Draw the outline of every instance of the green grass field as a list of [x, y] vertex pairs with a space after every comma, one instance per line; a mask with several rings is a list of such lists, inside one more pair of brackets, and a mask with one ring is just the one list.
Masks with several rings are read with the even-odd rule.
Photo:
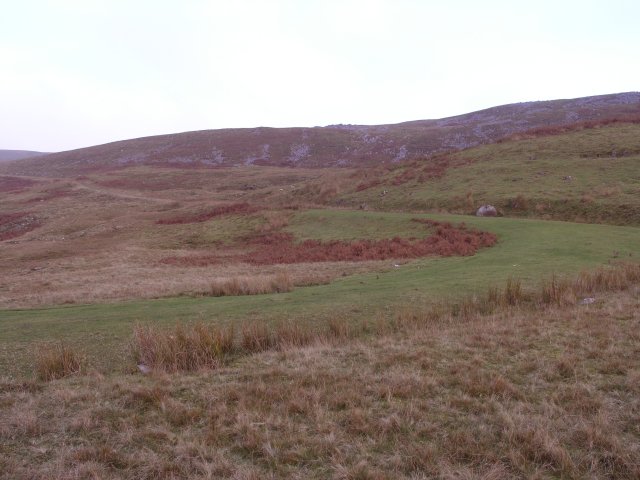
[[[435, 220], [460, 222], [498, 234], [499, 244], [472, 257], [435, 258], [413, 261], [382, 273], [363, 274], [342, 278], [327, 285], [299, 288], [289, 293], [238, 297], [196, 298], [183, 297], [108, 304], [84, 305], [37, 309], [0, 311], [0, 368], [9, 374], [23, 374], [29, 372], [31, 356], [36, 342], [62, 340], [77, 347], [88, 356], [90, 364], [105, 370], [125, 368], [128, 339], [135, 322], [150, 322], [160, 325], [170, 325], [180, 321], [232, 322], [260, 319], [270, 320], [289, 319], [302, 322], [323, 322], [333, 317], [360, 319], [446, 297], [484, 290], [489, 285], [499, 285], [510, 277], [520, 278], [525, 285], [532, 285], [553, 273], [568, 274], [616, 260], [635, 260], [640, 254], [640, 228], [508, 218], [482, 218], [445, 215], [427, 215]], [[418, 236], [425, 233], [424, 226], [410, 221], [418, 215], [403, 213], [380, 213], [344, 210], [312, 210], [297, 213], [286, 228], [300, 238], [382, 238], [395, 235]]]

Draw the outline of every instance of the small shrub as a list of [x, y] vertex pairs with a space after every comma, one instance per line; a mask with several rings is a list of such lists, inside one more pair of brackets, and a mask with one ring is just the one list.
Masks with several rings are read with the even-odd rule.
[[81, 372], [83, 364], [83, 359], [79, 354], [65, 344], [62, 343], [58, 344], [47, 344], [38, 346], [36, 356], [35, 374], [38, 379], [44, 381], [49, 381], [69, 376]]

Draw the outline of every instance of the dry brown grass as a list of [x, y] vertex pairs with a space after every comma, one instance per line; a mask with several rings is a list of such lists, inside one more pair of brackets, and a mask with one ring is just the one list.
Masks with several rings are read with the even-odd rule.
[[241, 347], [244, 352], [253, 353], [268, 350], [274, 348], [277, 344], [276, 338], [274, 333], [269, 326], [262, 322], [256, 322], [243, 325], [241, 333]]
[[189, 327], [178, 324], [173, 330], [163, 330], [154, 328], [150, 326], [138, 326], [134, 328], [132, 344], [132, 352], [135, 362], [143, 369], [157, 369], [170, 372], [183, 371], [192, 371], [204, 368], [214, 368], [219, 366], [227, 355], [233, 353], [235, 336], [233, 326], [225, 328], [216, 328], [199, 323]]
[[572, 305], [581, 299], [599, 293], [622, 290], [640, 282], [640, 265], [631, 263], [621, 263], [611, 267], [601, 267], [591, 271], [584, 271], [574, 278], [561, 278], [554, 276], [541, 283], [541, 290], [536, 297], [537, 302], [543, 305]]
[[387, 329], [378, 335], [340, 343], [314, 342], [302, 347], [274, 348], [242, 358], [214, 371], [191, 374], [84, 376], [42, 384], [0, 382], [0, 478], [158, 478], [378, 478], [382, 479], [457, 478], [511, 479], [516, 478], [601, 478], [634, 479], [640, 477], [640, 335], [640, 306], [637, 285], [622, 293], [612, 293], [601, 303], [583, 306], [553, 306], [540, 310], [507, 307], [492, 314], [452, 322], [410, 323], [414, 327]]
[[[201, 324], [189, 326], [179, 324], [172, 330], [160, 329], [149, 326], [135, 328], [132, 342], [134, 359], [148, 368], [170, 372], [198, 370], [204, 368], [219, 368], [233, 354], [235, 358], [269, 350], [285, 350], [289, 348], [345, 340], [372, 334], [383, 335], [393, 332], [406, 332], [454, 323], [477, 321], [489, 315], [507, 314], [516, 315], [550, 306], [563, 307], [575, 305], [580, 293], [588, 290], [590, 294], [624, 290], [640, 283], [640, 264], [620, 264], [613, 268], [600, 268], [590, 272], [584, 272], [572, 279], [559, 279], [555, 276], [542, 283], [538, 291], [524, 292], [520, 280], [509, 278], [503, 288], [489, 287], [484, 295], [471, 295], [459, 301], [444, 301], [421, 307], [406, 307], [390, 317], [380, 313], [376, 319], [355, 324], [344, 319], [333, 318], [327, 321], [324, 329], [289, 320], [273, 325], [258, 321], [242, 324], [238, 339], [234, 334], [233, 327], [223, 328]], [[560, 361], [557, 368], [561, 372], [567, 372], [573, 362], [569, 359]], [[608, 367], [615, 369], [615, 364]]]
[[[63, 179], [34, 179], [11, 177], [8, 191], [3, 192], [0, 211], [0, 238], [6, 234], [16, 237], [0, 243], [0, 307], [28, 307], [77, 303], [89, 303], [182, 295], [207, 295], [211, 284], [216, 278], [276, 274], [281, 269], [269, 267], [257, 268], [227, 261], [209, 268], [185, 268], [160, 264], [160, 259], [169, 256], [181, 257], [230, 244], [257, 229], [276, 230], [287, 225], [293, 193], [310, 179], [318, 182], [343, 176], [348, 170], [314, 170], [261, 167], [259, 172], [250, 168], [203, 170], [161, 169], [144, 167]], [[272, 208], [283, 203], [282, 209], [265, 210], [258, 214], [239, 216], [217, 216], [206, 222], [157, 226], [156, 221], [176, 216], [182, 212], [211, 212], [221, 205], [256, 205]], [[309, 272], [313, 270], [324, 283], [341, 274], [379, 269], [380, 265], [334, 265], [319, 266], [312, 269], [304, 265], [287, 269], [294, 284], [311, 284]], [[28, 205], [29, 215], [14, 216], [15, 212], [24, 212]]]
[[[0, 306], [7, 308], [114, 301], [187, 295], [192, 296], [210, 296], [213, 284], [226, 282], [234, 278], [275, 278], [282, 274], [289, 276], [294, 287], [325, 284], [340, 276], [375, 271], [381, 272], [390, 269], [387, 261], [357, 262], [329, 262], [325, 263], [258, 266], [239, 263], [235, 264], [212, 265], [197, 268], [171, 265], [158, 265], [158, 261], [167, 252], [145, 250], [138, 248], [121, 248], [116, 256], [111, 252], [78, 254], [70, 258], [68, 252], [59, 258], [25, 261], [22, 268], [10, 259], [0, 260], [0, 267], [6, 266], [0, 279]], [[177, 254], [184, 255], [187, 251], [179, 250]], [[25, 269], [31, 269], [26, 276]]]
[[620, 263], [613, 266], [605, 266], [589, 271], [584, 271], [574, 277], [559, 277], [555, 275], [542, 281], [538, 289], [531, 289], [527, 291], [523, 288], [520, 280], [512, 278], [508, 279], [503, 289], [493, 286], [488, 288], [485, 294], [468, 296], [460, 301], [449, 304], [442, 304], [432, 307], [433, 311], [429, 314], [417, 314], [421, 317], [447, 314], [453, 317], [460, 317], [467, 318], [492, 313], [502, 309], [513, 307], [519, 307], [523, 309], [537, 309], [541, 307], [552, 305], [559, 306], [571, 306], [585, 298], [593, 298], [593, 295], [622, 290], [632, 287], [640, 282], [640, 264], [632, 263]]
[[57, 344], [41, 344], [36, 346], [34, 354], [35, 360], [35, 376], [40, 380], [45, 381], [49, 381], [80, 373], [83, 366], [83, 360], [82, 356], [69, 346], [62, 343]]
[[310, 328], [292, 320], [281, 321], [275, 325], [270, 325], [262, 321], [248, 322], [240, 326], [237, 336], [233, 324], [227, 327], [219, 327], [198, 323], [193, 325], [177, 324], [173, 329], [157, 328], [150, 325], [138, 326], [134, 328], [131, 344], [132, 359], [145, 374], [151, 371], [174, 372], [184, 372], [218, 368], [239, 357], [269, 350], [283, 350], [315, 344], [335, 343], [349, 338], [367, 329], [363, 325], [359, 330], [351, 325], [345, 320], [334, 319], [328, 323], [326, 329]]
[[285, 272], [280, 272], [273, 275], [261, 275], [234, 277], [230, 279], [217, 279], [212, 283], [210, 292], [211, 296], [227, 296], [250, 295], [273, 293], [282, 293], [291, 291], [294, 285], [290, 276]]

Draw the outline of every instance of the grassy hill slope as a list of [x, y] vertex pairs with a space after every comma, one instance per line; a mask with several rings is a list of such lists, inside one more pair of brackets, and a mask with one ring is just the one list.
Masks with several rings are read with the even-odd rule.
[[595, 222], [640, 225], [640, 124], [614, 124], [595, 128], [590, 128], [553, 135], [511, 140], [472, 148], [448, 155], [404, 164], [390, 171], [364, 172], [362, 181], [349, 193], [339, 196], [335, 202], [352, 205], [365, 204], [374, 209], [443, 210], [454, 213], [473, 214], [480, 205], [491, 204], [497, 207], [506, 215]]
[[439, 120], [422, 120], [390, 125], [367, 126], [355, 125], [339, 125], [309, 128], [265, 128], [210, 130], [157, 136], [128, 140], [50, 155], [46, 159], [35, 159], [2, 167], [7, 174], [67, 176], [135, 165], [214, 166], [258, 165], [316, 167], [372, 166], [418, 158], [438, 152], [459, 149], [495, 141], [506, 136], [534, 128], [610, 118], [640, 115], [640, 93], [622, 93], [567, 100], [522, 103], [502, 106]]

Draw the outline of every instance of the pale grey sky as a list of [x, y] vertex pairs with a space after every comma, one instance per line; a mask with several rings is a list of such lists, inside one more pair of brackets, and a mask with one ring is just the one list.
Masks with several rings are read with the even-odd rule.
[[450, 116], [500, 104], [640, 90], [640, 3], [636, 0], [439, 1], [417, 0], [185, 0], [181, 1], [141, 0], [0, 0], [0, 148], [57, 151], [141, 136], [214, 128], [268, 126], [310, 126], [340, 123], [378, 124]]

